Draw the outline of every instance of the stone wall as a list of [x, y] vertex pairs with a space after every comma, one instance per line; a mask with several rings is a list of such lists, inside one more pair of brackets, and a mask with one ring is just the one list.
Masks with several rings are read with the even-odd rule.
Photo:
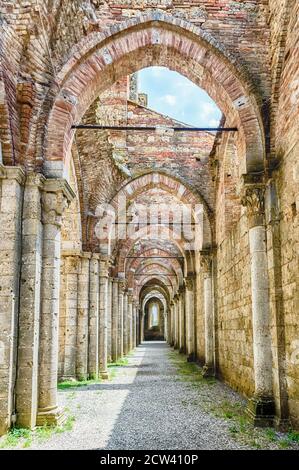
[[274, 179], [277, 189], [279, 201], [278, 218], [280, 218], [280, 246], [281, 264], [282, 314], [281, 323], [283, 331], [285, 344], [285, 360], [286, 386], [289, 399], [289, 411], [293, 422], [298, 428], [299, 422], [299, 334], [298, 325], [299, 303], [299, 165], [298, 161], [299, 147], [299, 115], [298, 111], [299, 103], [299, 2], [287, 2], [290, 9], [289, 14], [289, 23], [285, 40], [286, 45], [283, 57], [283, 62], [279, 92], [278, 117], [276, 129], [277, 143], [277, 157], [281, 163], [279, 169], [274, 172]]
[[244, 214], [231, 232], [217, 247], [217, 347], [218, 345], [217, 356], [218, 373], [222, 379], [245, 395], [250, 396], [254, 391], [253, 368], [251, 301], [250, 263], [247, 218]]

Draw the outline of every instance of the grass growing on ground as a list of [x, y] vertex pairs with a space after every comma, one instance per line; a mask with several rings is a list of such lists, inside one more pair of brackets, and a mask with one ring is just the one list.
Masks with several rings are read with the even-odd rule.
[[228, 425], [228, 431], [232, 438], [236, 439], [241, 443], [257, 449], [267, 449], [271, 448], [282, 449], [299, 448], [299, 432], [290, 430], [286, 433], [279, 432], [272, 428], [260, 428], [254, 427], [246, 412], [246, 403], [244, 400], [236, 401], [225, 395], [225, 391], [221, 394], [217, 389], [209, 397], [209, 393], [204, 385], [211, 386], [211, 390], [217, 386], [217, 380], [213, 378], [206, 378], [202, 376], [202, 369], [194, 363], [188, 363], [185, 355], [181, 354], [177, 351], [170, 351], [169, 358], [177, 370], [180, 380], [198, 388], [199, 390], [198, 398], [192, 401], [184, 399], [181, 404], [184, 406], [200, 406], [204, 411], [212, 414], [216, 417], [226, 421]]
[[126, 357], [124, 357], [119, 359], [115, 362], [112, 362], [108, 364], [108, 368], [115, 367], [119, 367], [128, 365], [128, 358]]
[[201, 385], [211, 385], [215, 383], [215, 379], [212, 377], [203, 377], [202, 370], [196, 363], [192, 362], [187, 362], [187, 358], [185, 355], [181, 354], [176, 351], [171, 351], [169, 354], [169, 358], [178, 371], [180, 376], [180, 380], [184, 381], [196, 386]]
[[64, 409], [67, 414], [66, 420], [61, 425], [41, 426], [33, 430], [28, 429], [24, 428], [13, 427], [7, 434], [0, 439], [0, 449], [9, 448], [29, 448], [36, 441], [43, 441], [48, 439], [54, 434], [59, 434], [65, 432], [71, 431], [75, 420], [74, 416], [70, 415], [68, 409]]
[[108, 366], [109, 379], [110, 381], [114, 379], [116, 375], [117, 371], [118, 368], [121, 367], [127, 366], [129, 363], [128, 359], [129, 353], [128, 355], [122, 358], [119, 358], [117, 361], [109, 363]]
[[94, 384], [98, 384], [102, 381], [99, 379], [88, 379], [84, 380], [69, 380], [63, 381], [58, 383], [58, 388], [59, 390], [63, 390], [67, 389], [74, 388], [91, 385]]

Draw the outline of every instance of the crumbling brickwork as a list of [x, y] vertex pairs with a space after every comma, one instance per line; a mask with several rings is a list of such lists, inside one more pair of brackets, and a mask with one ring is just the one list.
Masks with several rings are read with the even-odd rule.
[[[0, 281], [0, 434], [7, 430], [15, 418], [21, 426], [60, 422], [56, 396], [57, 377], [107, 377], [107, 358], [117, 359], [142, 340], [146, 303], [155, 298], [163, 299], [164, 335], [168, 342], [204, 365], [205, 374], [215, 374], [250, 399], [249, 412], [256, 424], [299, 427], [298, 320], [299, 298], [299, 215], [298, 117], [299, 95], [299, 6], [296, 0], [148, 0], [18, 1], [1, 3], [0, 42], [0, 261], [2, 271]], [[143, 67], [161, 65], [181, 73], [208, 92], [223, 112], [222, 125], [237, 127], [236, 133], [173, 133], [166, 129], [153, 132], [74, 130], [73, 124], [147, 125], [173, 127], [181, 124], [146, 107], [145, 97], [129, 96], [129, 77]], [[126, 197], [128, 214], [132, 219], [136, 203], [167, 202], [203, 206], [203, 242], [193, 250], [184, 239], [147, 238], [146, 228], [134, 239], [96, 241], [97, 205], [108, 202], [117, 210], [119, 194]], [[263, 417], [258, 411], [267, 407], [269, 414]], [[58, 363], [58, 334], [61, 344]]]

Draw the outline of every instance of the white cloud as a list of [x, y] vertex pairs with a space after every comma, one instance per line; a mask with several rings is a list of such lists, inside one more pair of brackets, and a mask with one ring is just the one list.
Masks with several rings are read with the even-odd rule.
[[209, 127], [218, 127], [219, 125], [219, 120], [213, 119], [211, 119], [208, 123]]
[[162, 77], [165, 72], [165, 70], [168, 70], [164, 67], [160, 67], [156, 66], [151, 68], [151, 72], [153, 77]]
[[207, 117], [208, 116], [212, 114], [213, 115], [215, 111], [215, 107], [213, 103], [205, 102], [201, 104], [201, 114], [202, 114]]
[[205, 92], [185, 77], [164, 67], [151, 67], [140, 71], [140, 90], [148, 94], [149, 102], [149, 106], [153, 109], [190, 125], [194, 125], [200, 127], [217, 127], [221, 116], [221, 113], [217, 106]]
[[168, 94], [161, 97], [161, 101], [171, 106], [175, 106], [177, 102], [176, 96]]

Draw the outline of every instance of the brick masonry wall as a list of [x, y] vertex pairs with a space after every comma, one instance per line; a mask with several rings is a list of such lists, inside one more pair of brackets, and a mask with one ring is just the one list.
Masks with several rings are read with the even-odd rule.
[[[186, 184], [199, 192], [210, 207], [213, 207], [213, 185], [210, 174], [209, 167], [209, 155], [212, 149], [215, 135], [207, 133], [181, 132], [169, 135], [165, 134], [160, 135], [155, 132], [129, 131], [127, 137], [127, 143], [129, 162], [128, 166], [134, 176], [136, 176], [147, 170], [161, 170], [180, 179]], [[128, 102], [128, 125], [165, 126], [173, 127], [182, 126], [182, 124], [168, 117], [162, 115], [132, 102]]]
[[[93, 32], [105, 30], [106, 26], [127, 21], [140, 14], [159, 10], [190, 21], [212, 35], [248, 69], [260, 96], [266, 101], [271, 92], [272, 118], [278, 117], [277, 122], [272, 121], [271, 136], [274, 155], [280, 162], [280, 168], [272, 174], [278, 190], [279, 200], [281, 251], [281, 286], [284, 339], [286, 354], [286, 378], [290, 412], [293, 423], [299, 426], [298, 320], [299, 298], [298, 260], [299, 226], [298, 218], [299, 206], [298, 192], [299, 182], [298, 152], [299, 58], [298, 38], [299, 30], [299, 6], [296, 0], [252, 0], [244, 2], [225, 0], [141, 0], [135, 8], [130, 0], [91, 0], [84, 3], [80, 1], [24, 2], [2, 2], [1, 9], [9, 23], [1, 31], [1, 51], [0, 117], [2, 157], [5, 164], [24, 163], [29, 169], [35, 165], [31, 162], [36, 156], [37, 168], [41, 168], [44, 147], [43, 134], [51, 99], [48, 95], [49, 88], [61, 67], [71, 55], [72, 46], [84, 38], [88, 39]], [[231, 217], [231, 211], [237, 207], [233, 201], [234, 187], [220, 170], [216, 208], [218, 255], [218, 352], [220, 373], [226, 381], [247, 395], [253, 388], [252, 374], [249, 270], [247, 227], [243, 215], [238, 223], [239, 212], [228, 231], [222, 229]], [[93, 208], [98, 200], [94, 190], [99, 189], [105, 200], [111, 197], [116, 186], [122, 183], [125, 177], [113, 163], [112, 143], [119, 145], [136, 140], [133, 136], [122, 134], [119, 142], [115, 142], [115, 136], [99, 135], [91, 143], [83, 133], [78, 133], [78, 147], [84, 167], [82, 180], [78, 182], [87, 192], [81, 202], [82, 214], [91, 201]], [[192, 174], [196, 171], [207, 179], [205, 160], [196, 163], [193, 159], [182, 170], [183, 177], [200, 191], [207, 191], [200, 180]], [[154, 145], [140, 155], [132, 151], [130, 168], [134, 173], [139, 158], [150, 168], [154, 163], [151, 153], [157, 150]], [[161, 119], [141, 107], [131, 104], [132, 119]], [[269, 261], [271, 312], [276, 294], [271, 263], [272, 248], [269, 243]], [[179, 155], [181, 166], [190, 141], [182, 141], [184, 151]], [[164, 151], [171, 152], [169, 139], [161, 137]], [[173, 158], [171, 170], [175, 175], [179, 167]], [[206, 199], [213, 207], [213, 194], [206, 192]], [[92, 155], [102, 164], [95, 166], [88, 158]], [[192, 147], [197, 153], [198, 147], [190, 136]], [[233, 197], [225, 198], [225, 187]], [[162, 167], [166, 164], [164, 160], [154, 164]], [[89, 118], [95, 122], [96, 110]], [[170, 156], [166, 154], [168, 172]], [[209, 137], [203, 145], [209, 147]], [[105, 179], [96, 180], [103, 175], [107, 175]], [[198, 348], [203, 351], [202, 340]], [[135, 141], [140, 150], [141, 142]], [[227, 207], [229, 218], [223, 208]], [[47, 104], [42, 106], [47, 95]], [[83, 219], [83, 231], [86, 224]]]

